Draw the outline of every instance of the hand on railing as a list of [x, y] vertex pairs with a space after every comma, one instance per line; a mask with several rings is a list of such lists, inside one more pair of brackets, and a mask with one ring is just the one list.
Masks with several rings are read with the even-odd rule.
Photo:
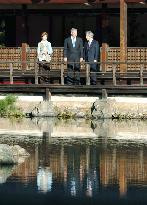
[[67, 57], [65, 57], [64, 60], [64, 62], [67, 62]]
[[80, 58], [80, 63], [83, 62], [83, 58]]

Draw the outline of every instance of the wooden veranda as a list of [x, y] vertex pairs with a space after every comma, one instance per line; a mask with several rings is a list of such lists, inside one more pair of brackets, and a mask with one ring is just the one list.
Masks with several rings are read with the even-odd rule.
[[[52, 94], [75, 94], [94, 95], [103, 97], [107, 97], [107, 95], [142, 95], [146, 96], [147, 92], [147, 48], [128, 48], [128, 54], [127, 61], [123, 62], [120, 61], [120, 48], [114, 48], [110, 47], [106, 49], [100, 48], [100, 58], [98, 63], [100, 67], [100, 70], [97, 74], [97, 85], [95, 86], [90, 85], [90, 71], [89, 66], [85, 61], [81, 65], [81, 79], [82, 85], [67, 86], [65, 82], [67, 74], [67, 66], [63, 60], [63, 48], [53, 48], [52, 60], [50, 63], [50, 68], [47, 72], [43, 73], [39, 71], [38, 67], [36, 49], [23, 44], [21, 48], [0, 48], [0, 57], [2, 60], [0, 63], [0, 93], [19, 93], [28, 94], [43, 95], [45, 99], [49, 100]], [[49, 79], [49, 83], [45, 84], [39, 84], [39, 78], [42, 76], [47, 76]], [[120, 68], [123, 63], [127, 66], [127, 71], [122, 73]], [[103, 60], [102, 56], [105, 56], [105, 61], [101, 61]]]
[[[28, 5], [39, 5], [39, 9], [41, 9], [42, 5], [68, 5], [72, 10], [72, 6], [76, 4], [78, 6], [85, 3], [92, 4], [93, 8], [98, 5], [101, 5], [103, 16], [107, 15], [104, 7], [107, 4], [117, 4], [120, 9], [120, 43], [119, 47], [109, 47], [108, 43], [102, 41], [100, 52], [100, 58], [98, 59], [98, 63], [100, 70], [97, 74], [97, 86], [90, 86], [90, 70], [88, 64], [85, 62], [81, 63], [81, 81], [82, 85], [78, 86], [66, 86], [67, 66], [63, 60], [63, 47], [54, 47], [53, 49], [52, 60], [49, 65], [50, 69], [43, 73], [38, 68], [36, 47], [30, 47], [27, 43], [27, 41], [21, 41], [24, 42], [21, 47], [8, 47], [0, 48], [0, 92], [11, 92], [44, 93], [48, 100], [50, 95], [55, 93], [60, 94], [78, 93], [93, 94], [104, 94], [107, 89], [108, 94], [141, 94], [145, 95], [147, 90], [146, 88], [147, 82], [147, 47], [128, 47], [127, 44], [127, 8], [128, 4], [136, 4], [140, 2], [140, 0], [97, 0], [93, 1], [87, 0], [52, 0], [48, 1], [40, 0], [0, 0], [0, 5], [5, 5], [9, 4], [22, 6], [22, 34], [23, 36], [27, 35], [27, 11]], [[39, 78], [46, 75], [49, 79], [49, 84], [39, 85]], [[102, 27], [105, 26], [107, 19], [102, 17]], [[144, 4], [147, 0], [143, 0]], [[91, 15], [93, 10], [91, 8]]]

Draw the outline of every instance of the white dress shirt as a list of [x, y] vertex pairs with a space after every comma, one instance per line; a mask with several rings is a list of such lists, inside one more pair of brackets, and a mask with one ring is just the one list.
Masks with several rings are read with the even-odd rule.
[[73, 47], [75, 47], [76, 39], [76, 37], [71, 36], [71, 40], [72, 40]]

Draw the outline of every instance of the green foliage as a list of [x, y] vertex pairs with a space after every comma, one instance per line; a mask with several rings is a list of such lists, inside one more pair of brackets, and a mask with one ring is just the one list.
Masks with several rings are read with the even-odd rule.
[[58, 113], [57, 117], [62, 119], [66, 119], [75, 118], [75, 114], [70, 111], [66, 106], [63, 111], [59, 111], [58, 109]]
[[0, 117], [10, 117], [21, 118], [23, 117], [23, 113], [21, 112], [20, 108], [17, 107], [16, 104], [17, 97], [13, 95], [7, 95], [4, 99], [0, 100]]

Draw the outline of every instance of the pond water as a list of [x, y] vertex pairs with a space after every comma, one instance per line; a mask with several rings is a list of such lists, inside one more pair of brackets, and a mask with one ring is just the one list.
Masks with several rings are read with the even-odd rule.
[[25, 119], [20, 122], [13, 122], [7, 119], [0, 119], [0, 143], [4, 143], [12, 145], [18, 144], [29, 152], [30, 156], [21, 164], [13, 166], [0, 166], [0, 200], [1, 204], [41, 204], [86, 205], [101, 204], [99, 205], [110, 204], [116, 205], [125, 204], [147, 204], [147, 121], [113, 121], [109, 120], [103, 121], [98, 121], [72, 120], [67, 121], [55, 119]]

